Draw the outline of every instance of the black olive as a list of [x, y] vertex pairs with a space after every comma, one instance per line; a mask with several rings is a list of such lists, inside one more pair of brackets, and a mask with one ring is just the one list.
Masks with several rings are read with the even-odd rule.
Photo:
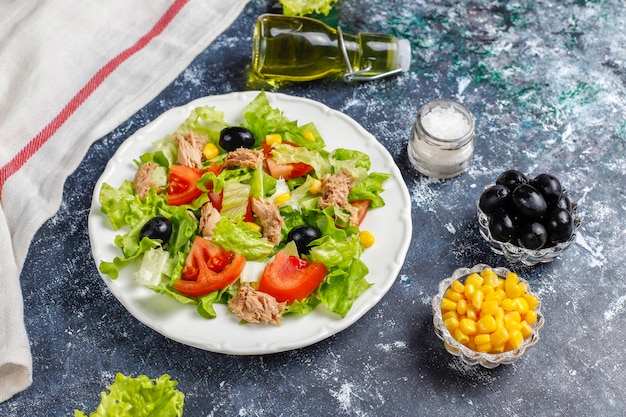
[[572, 205], [570, 199], [564, 194], [563, 194], [556, 203], [554, 203], [553, 207], [558, 208], [564, 209], [571, 213], [572, 207]]
[[542, 248], [547, 243], [547, 232], [544, 226], [540, 222], [523, 222], [519, 225], [517, 231], [519, 244], [528, 249], [534, 250]]
[[570, 239], [574, 231], [574, 222], [569, 211], [561, 208], [554, 208], [547, 213], [544, 223], [548, 236], [548, 241], [551, 243], [555, 243], [564, 242]]
[[516, 232], [515, 222], [508, 212], [502, 209], [499, 209], [494, 212], [489, 221], [489, 230], [492, 237], [496, 240], [502, 242], [509, 242], [515, 238]]
[[225, 150], [230, 152], [240, 148], [252, 148], [255, 143], [255, 139], [251, 131], [243, 127], [237, 126], [230, 126], [221, 130], [220, 134], [219, 145]]
[[552, 175], [545, 173], [536, 176], [530, 183], [536, 190], [540, 192], [548, 204], [555, 203], [559, 200], [563, 192], [562, 187], [558, 179]]
[[140, 231], [139, 236], [140, 241], [145, 237], [156, 240], [161, 240], [162, 244], [168, 243], [172, 233], [172, 226], [170, 221], [166, 218], [161, 216], [158, 216], [151, 219], [144, 225]]
[[321, 237], [321, 232], [316, 227], [308, 225], [300, 225], [302, 226], [297, 226], [290, 230], [287, 237], [287, 241], [294, 241], [297, 247], [299, 254], [307, 254], [310, 252], [310, 248], [308, 245], [313, 241]]
[[512, 193], [512, 200], [522, 216], [537, 219], [545, 215], [547, 208], [547, 204], [543, 196], [533, 187], [527, 184], [521, 184], [516, 187]]
[[484, 190], [480, 197], [479, 202], [479, 207], [485, 214], [490, 215], [495, 212], [495, 210], [503, 206], [509, 194], [509, 190], [506, 186], [502, 185], [494, 185]]
[[507, 170], [498, 176], [496, 180], [496, 184], [506, 186], [512, 192], [518, 185], [523, 184], [528, 184], [528, 178], [521, 172], [517, 170]]

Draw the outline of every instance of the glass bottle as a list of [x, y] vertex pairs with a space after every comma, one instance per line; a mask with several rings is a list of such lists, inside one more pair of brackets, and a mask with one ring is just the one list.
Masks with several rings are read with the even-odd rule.
[[340, 28], [334, 29], [320, 21], [311, 18], [269, 14], [263, 14], [256, 20], [253, 39], [253, 70], [260, 78], [295, 81], [307, 81], [339, 74], [347, 81], [362, 81], [376, 79], [406, 71], [410, 64], [410, 43], [406, 40], [398, 39], [393, 35], [369, 33], [360, 33], [353, 35], [343, 33]]
[[419, 111], [413, 129], [413, 133], [408, 145], [408, 154], [410, 162], [418, 171], [427, 176], [442, 179], [454, 177], [461, 174], [469, 167], [475, 144], [475, 120], [470, 110], [461, 104], [451, 100], [443, 99], [429, 102], [422, 106]]

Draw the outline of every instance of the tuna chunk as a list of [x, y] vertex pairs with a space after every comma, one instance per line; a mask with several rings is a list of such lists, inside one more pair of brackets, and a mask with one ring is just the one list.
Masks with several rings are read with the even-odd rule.
[[142, 199], [148, 194], [150, 188], [155, 187], [159, 188], [159, 184], [153, 180], [151, 178], [153, 172], [159, 165], [153, 162], [146, 162], [140, 166], [134, 177], [133, 186], [136, 194]]
[[249, 285], [242, 285], [239, 289], [237, 295], [230, 300], [228, 304], [230, 311], [246, 322], [253, 323], [265, 323], [279, 325], [281, 321], [282, 314], [286, 306], [285, 302], [280, 303], [271, 295], [256, 290]]
[[211, 239], [213, 236], [213, 229], [218, 221], [220, 220], [221, 216], [219, 212], [211, 203], [212, 202], [207, 202], [202, 206], [201, 211], [201, 216], [199, 221], [199, 225], [202, 236]]
[[281, 230], [285, 225], [284, 220], [280, 214], [278, 207], [271, 202], [260, 198], [254, 198], [252, 201], [252, 211], [254, 215], [261, 223], [264, 237], [269, 241], [275, 245], [281, 242]]
[[245, 148], [238, 148], [228, 154], [224, 162], [224, 167], [227, 168], [235, 167], [248, 168], [256, 169], [260, 167], [264, 159], [264, 155], [262, 151], [258, 150], [253, 150]]
[[192, 133], [186, 133], [182, 135], [177, 135], [173, 138], [178, 144], [178, 154], [177, 163], [194, 168], [202, 168], [202, 150], [207, 141], [205, 136]]
[[358, 225], [358, 209], [351, 205], [348, 200], [349, 191], [355, 186], [355, 180], [348, 172], [338, 174], [328, 174], [323, 177], [321, 181], [322, 183], [321, 191], [322, 195], [318, 201], [318, 206], [322, 209], [332, 206], [346, 210], [349, 213], [350, 217], [349, 221], [350, 225]]

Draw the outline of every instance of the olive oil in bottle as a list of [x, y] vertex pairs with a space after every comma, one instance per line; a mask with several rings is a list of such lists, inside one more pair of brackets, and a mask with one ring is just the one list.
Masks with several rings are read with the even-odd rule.
[[340, 74], [347, 81], [363, 81], [381, 78], [408, 70], [410, 62], [410, 45], [408, 41], [399, 39], [392, 35], [371, 33], [360, 33], [353, 35], [342, 33], [340, 28], [334, 29], [319, 21], [311, 18], [268, 14], [263, 14], [256, 21], [253, 39], [253, 70], [260, 78], [293, 81], [307, 81]]

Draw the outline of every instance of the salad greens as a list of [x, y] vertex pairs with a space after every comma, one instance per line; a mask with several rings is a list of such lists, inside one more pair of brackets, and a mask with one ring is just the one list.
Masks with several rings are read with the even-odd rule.
[[[275, 179], [262, 169], [232, 167], [218, 172], [207, 170], [196, 183], [201, 190], [223, 193], [221, 218], [214, 227], [212, 241], [226, 250], [241, 254], [250, 262], [270, 262], [275, 254], [286, 245], [288, 232], [298, 225], [311, 225], [320, 230], [322, 237], [314, 242], [309, 254], [300, 256], [311, 262], [322, 262], [329, 271], [322, 284], [308, 298], [288, 305], [284, 313], [307, 314], [320, 304], [343, 317], [348, 313], [354, 301], [372, 285], [365, 280], [369, 270], [360, 258], [364, 249], [359, 239], [359, 227], [348, 224], [349, 214], [344, 208], [333, 206], [320, 209], [317, 203], [321, 195], [311, 192], [316, 182], [326, 174], [349, 173], [356, 181], [349, 193], [349, 201], [370, 200], [369, 209], [383, 207], [383, 184], [391, 175], [384, 173], [370, 172], [370, 157], [363, 152], [345, 149], [326, 150], [324, 141], [313, 122], [302, 125], [285, 117], [280, 110], [271, 106], [265, 94], [261, 93], [243, 109], [243, 126], [254, 133], [255, 148], [259, 150], [267, 134], [280, 134], [284, 143], [274, 145], [272, 156], [278, 164], [304, 163], [314, 168], [312, 172], [293, 179]], [[199, 233], [196, 218], [200, 218], [200, 207], [209, 200], [207, 191], [188, 204], [173, 206], [167, 204], [167, 193], [153, 186], [143, 199], [136, 195], [131, 180], [125, 180], [118, 189], [104, 183], [99, 196], [102, 210], [115, 230], [126, 229], [125, 233], [116, 236], [115, 243], [123, 253], [111, 261], [101, 261], [99, 270], [116, 280], [121, 269], [134, 262], [141, 265], [136, 275], [138, 282], [183, 303], [196, 305], [199, 315], [208, 318], [215, 318], [214, 303], [226, 303], [238, 292], [235, 285], [201, 297], [188, 297], [175, 291], [172, 285], [179, 279], [194, 238]], [[202, 134], [218, 147], [220, 130], [227, 126], [223, 113], [212, 106], [197, 107], [175, 132], [155, 142], [155, 150], [140, 156], [136, 166], [151, 161], [167, 172], [177, 160], [178, 146], [173, 135], [188, 133]], [[244, 220], [249, 197], [259, 197], [272, 201], [274, 197], [289, 192], [289, 200], [278, 204], [285, 225], [281, 231], [281, 242], [277, 246], [263, 238], [262, 233]], [[155, 216], [165, 216], [172, 224], [172, 238], [161, 247], [161, 243], [145, 237], [140, 241], [138, 237], [142, 226]], [[220, 156], [203, 163], [206, 168], [223, 162], [228, 152], [220, 148]], [[143, 256], [149, 256], [154, 261], [140, 262]], [[165, 190], [167, 183], [159, 182]]]
[[[101, 392], [101, 401], [96, 410], [87, 416], [92, 417], [179, 417], [183, 416], [184, 394], [174, 388], [179, 384], [171, 379], [169, 375], [165, 374], [156, 379], [151, 379], [145, 375], [141, 375], [135, 378], [118, 373], [113, 384], [107, 387], [110, 393]], [[86, 413], [74, 409], [74, 417], [87, 417]]]
[[338, 0], [279, 0], [283, 6], [283, 13], [286, 15], [304, 15], [317, 13], [327, 15], [331, 11], [333, 3]]

